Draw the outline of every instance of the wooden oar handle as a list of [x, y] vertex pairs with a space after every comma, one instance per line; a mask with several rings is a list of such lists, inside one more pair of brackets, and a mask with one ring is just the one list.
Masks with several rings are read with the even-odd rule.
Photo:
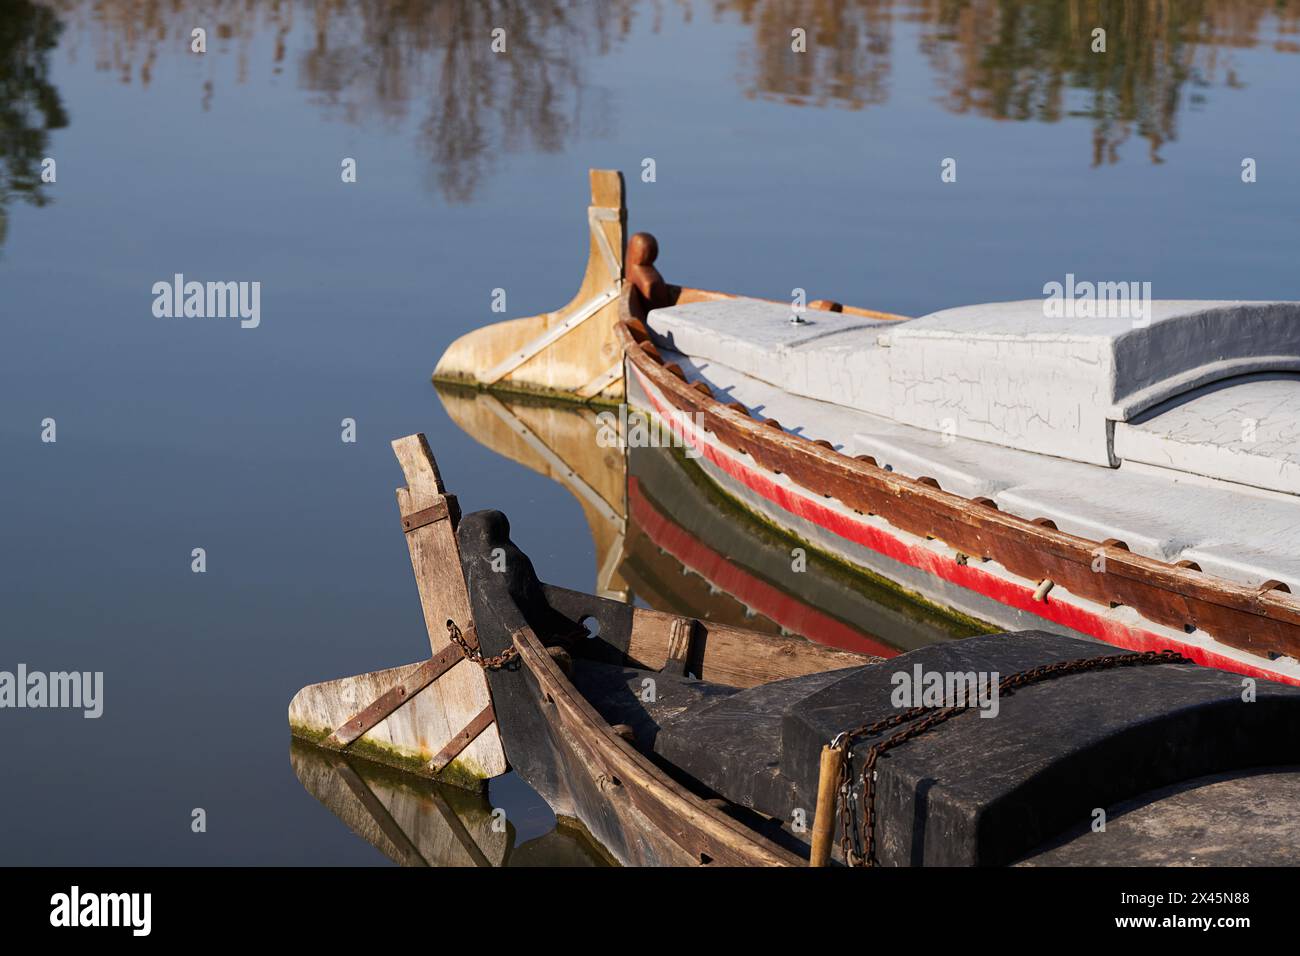
[[836, 800], [843, 757], [843, 749], [824, 744], [821, 752], [817, 802], [814, 816], [810, 865], [816, 867], [826, 866], [830, 858], [836, 813]]

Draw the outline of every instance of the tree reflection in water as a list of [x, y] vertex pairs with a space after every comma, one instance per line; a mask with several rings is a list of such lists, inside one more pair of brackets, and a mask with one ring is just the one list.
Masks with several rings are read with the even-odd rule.
[[[556, 152], [577, 133], [600, 133], [604, 118], [599, 97], [590, 95], [584, 69], [586, 55], [606, 53], [630, 28], [634, 0], [324, 0], [176, 0], [166, 3], [131, 0], [47, 0], [70, 24], [69, 34], [90, 44], [97, 67], [128, 83], [151, 84], [159, 55], [186, 55], [194, 26], [207, 29], [209, 61], [204, 64], [200, 105], [210, 107], [223, 73], [222, 61], [234, 55], [234, 82], [246, 83], [260, 56], [268, 57], [273, 73], [295, 69], [297, 83], [327, 114], [352, 124], [417, 122], [419, 149], [429, 160], [432, 186], [449, 202], [467, 202], [481, 185], [499, 151]], [[506, 30], [507, 53], [499, 56], [489, 48], [494, 28]]]
[[[1148, 141], [1150, 161], [1160, 163], [1160, 147], [1177, 136], [1176, 113], [1219, 81], [1231, 89], [1243, 85], [1225, 52], [1258, 46], [1271, 31], [1275, 52], [1300, 52], [1300, 0], [863, 0], [729, 0], [717, 8], [736, 10], [754, 30], [754, 64], [749, 94], [790, 103], [860, 108], [886, 101], [895, 22], [916, 24], [920, 46], [940, 89], [939, 102], [948, 111], [1003, 120], [1056, 122], [1067, 116], [1088, 117], [1093, 125], [1093, 165], [1117, 162], [1119, 147], [1134, 133]], [[808, 53], [792, 53], [789, 32], [796, 25], [808, 31]], [[1092, 30], [1106, 28], [1106, 55], [1092, 53]]]
[[58, 41], [61, 26], [55, 15], [48, 9], [23, 0], [8, 0], [0, 14], [0, 245], [5, 241], [8, 225], [6, 210], [13, 201], [22, 200], [41, 207], [49, 202], [41, 177], [43, 160], [48, 154], [49, 131], [67, 126], [68, 119], [58, 93], [49, 78], [49, 53]]
[[[41, 204], [39, 169], [48, 131], [67, 123], [59, 98], [49, 81], [48, 53], [57, 40], [74, 54], [88, 44], [97, 67], [127, 83], [150, 85], [159, 56], [187, 56], [192, 28], [207, 24], [211, 58], [199, 67], [198, 104], [207, 109], [232, 68], [234, 83], [247, 82], [254, 69], [289, 70], [317, 107], [350, 124], [414, 122], [420, 152], [428, 158], [430, 187], [451, 203], [472, 199], [502, 151], [556, 152], [579, 135], [604, 133], [617, 118], [600, 94], [589, 60], [609, 52], [638, 24], [658, 33], [672, 16], [689, 26], [700, 10], [749, 32], [739, 80], [746, 95], [797, 105], [866, 108], [888, 101], [894, 48], [904, 23], [936, 80], [939, 105], [952, 112], [1006, 120], [1050, 122], [1081, 116], [1092, 122], [1092, 164], [1116, 163], [1120, 148], [1134, 134], [1147, 141], [1150, 161], [1161, 162], [1161, 148], [1177, 136], [1177, 114], [1215, 86], [1242, 87], [1232, 52], [1265, 44], [1281, 54], [1300, 50], [1300, 0], [678, 0], [316, 0], [43, 0], [12, 0], [0, 9], [0, 125], [0, 212], [16, 195]], [[1091, 32], [1098, 25], [1107, 29], [1107, 54], [1091, 53]], [[506, 30], [508, 54], [495, 55], [488, 44], [495, 28]], [[791, 30], [807, 32], [807, 53], [791, 51]]]

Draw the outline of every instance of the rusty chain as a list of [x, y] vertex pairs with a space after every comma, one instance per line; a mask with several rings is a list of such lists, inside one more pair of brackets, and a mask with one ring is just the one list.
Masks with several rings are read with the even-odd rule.
[[[516, 648], [510, 647], [498, 655], [486, 658], [476, 649], [470, 646], [453, 620], [448, 619], [446, 625], [451, 642], [458, 646], [466, 659], [476, 664], [485, 670], [492, 670], [501, 669], [517, 657], [518, 653]], [[471, 623], [469, 627], [472, 633], [475, 626]]]
[[[844, 751], [837, 788], [839, 793], [838, 808], [841, 826], [840, 848], [844, 860], [848, 866], [878, 866], [875, 851], [875, 781], [877, 761], [886, 752], [971, 708], [969, 699], [966, 703], [943, 706], [918, 706], [837, 735], [830, 745]], [[1011, 695], [1019, 688], [1041, 681], [1076, 673], [1120, 667], [1172, 663], [1192, 663], [1188, 659], [1170, 650], [1080, 659], [1042, 665], [1004, 677], [998, 684], [998, 695]], [[860, 810], [855, 812], [852, 799], [851, 753], [855, 741], [909, 723], [907, 727], [872, 745], [865, 753], [860, 777]]]

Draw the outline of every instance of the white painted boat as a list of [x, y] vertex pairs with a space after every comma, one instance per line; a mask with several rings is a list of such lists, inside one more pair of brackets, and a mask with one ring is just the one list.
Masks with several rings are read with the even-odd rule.
[[[1293, 545], [1300, 530], [1297, 468], [1300, 440], [1300, 307], [1292, 303], [1155, 303], [1151, 325], [1135, 328], [1127, 320], [1046, 320], [1039, 301], [961, 308], [901, 323], [825, 312], [793, 325], [788, 305], [741, 298], [690, 303], [649, 312], [646, 325], [663, 361], [760, 421], [778, 420], [789, 433], [827, 441], [842, 455], [867, 456], [880, 468], [913, 479], [931, 478], [942, 489], [1096, 544], [1093, 562], [1100, 567], [1115, 547], [1258, 591], [1289, 591], [1288, 581], [1300, 581], [1300, 558]], [[760, 515], [822, 549], [945, 606], [1007, 628], [1053, 625], [1104, 639], [1123, 628], [1127, 647], [1200, 644], [1221, 664], [1300, 678], [1294, 655], [1223, 646], [1194, 627], [1161, 627], [1121, 601], [1114, 607], [1054, 587], [1034, 600], [1042, 580], [1023, 579], [992, 562], [960, 563], [957, 551], [936, 538], [900, 532], [883, 514], [867, 515], [799, 485], [705, 430], [686, 430], [702, 451], [701, 466], [724, 491]], [[652, 380], [629, 365], [628, 401], [672, 421], [679, 412]]]

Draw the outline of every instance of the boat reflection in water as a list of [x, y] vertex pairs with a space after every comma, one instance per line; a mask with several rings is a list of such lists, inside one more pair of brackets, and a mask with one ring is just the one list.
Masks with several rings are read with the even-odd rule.
[[604, 866], [603, 854], [583, 837], [565, 828], [555, 829], [516, 845], [516, 827], [492, 806], [485, 795], [401, 773], [362, 759], [355, 759], [293, 739], [289, 759], [301, 785], [354, 832], [399, 866]]
[[464, 431], [494, 451], [560, 483], [575, 496], [584, 511], [595, 544], [597, 569], [596, 593], [682, 615], [763, 632], [799, 635], [820, 643], [884, 657], [936, 642], [970, 636], [989, 629], [922, 603], [820, 556], [765, 524], [720, 495], [679, 448], [602, 448], [597, 408], [438, 385], [437, 390], [447, 412]]

